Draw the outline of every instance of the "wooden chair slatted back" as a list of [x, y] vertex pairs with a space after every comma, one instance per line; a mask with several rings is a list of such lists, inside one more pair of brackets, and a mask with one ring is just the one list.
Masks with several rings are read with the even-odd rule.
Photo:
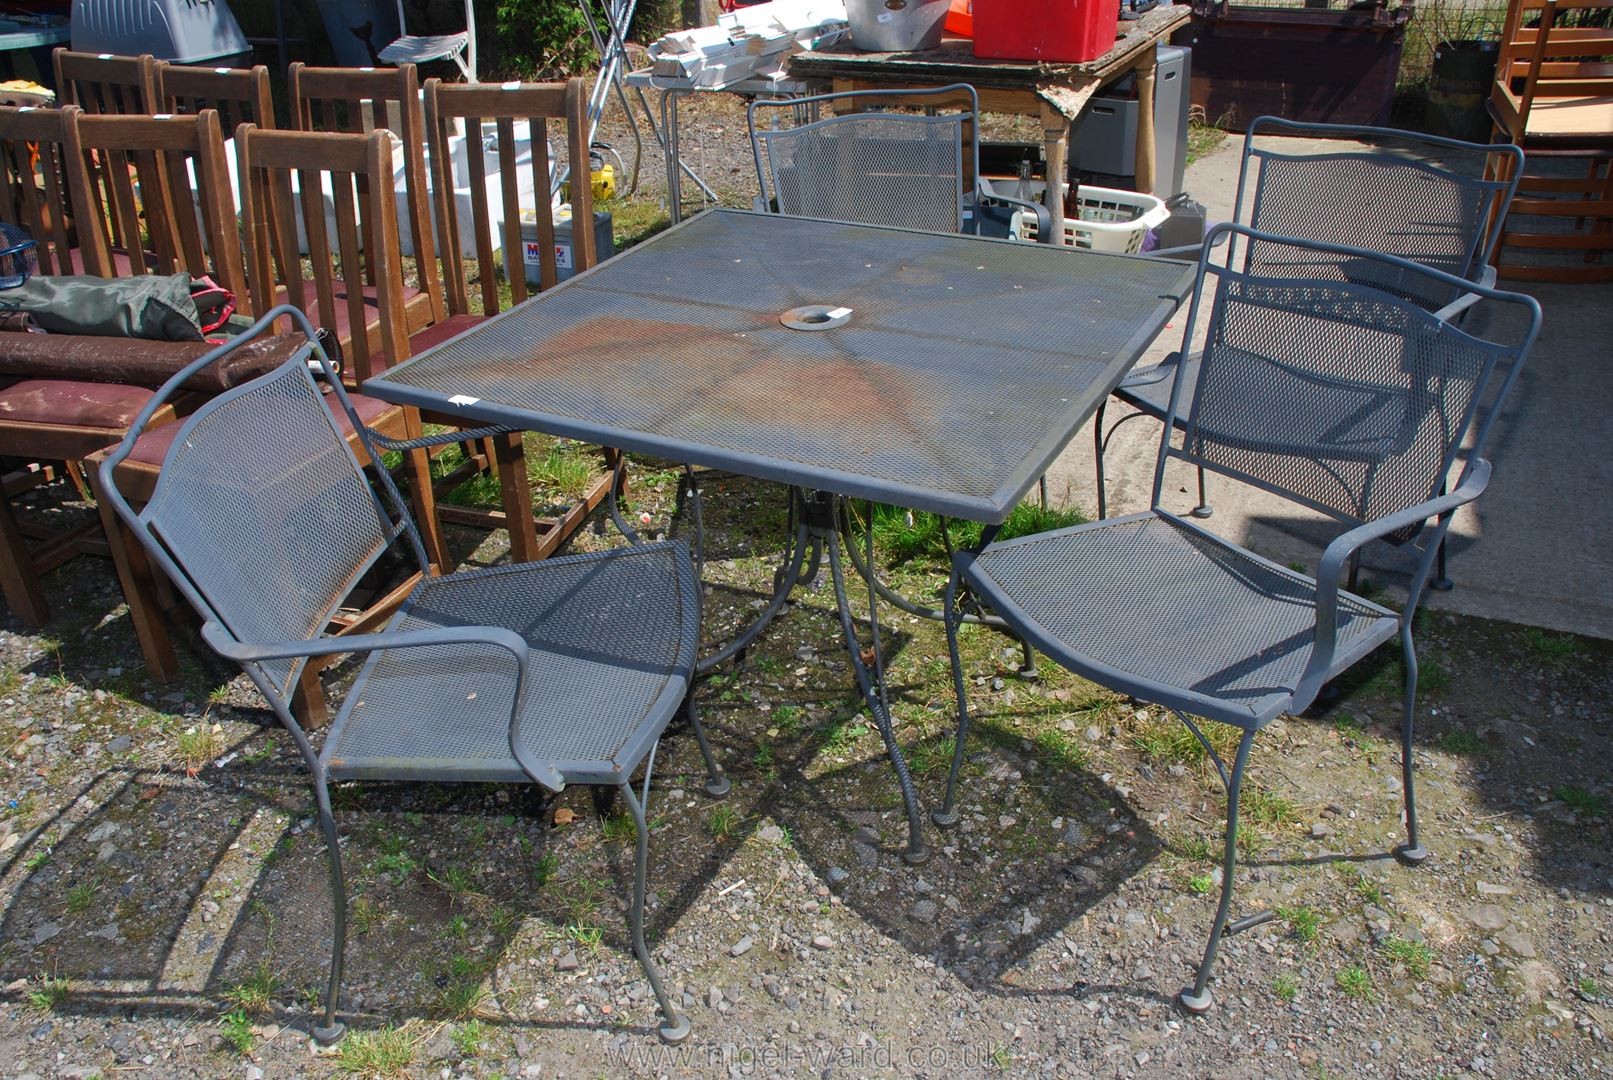
[[193, 117], [149, 117], [90, 115], [66, 106], [66, 161], [86, 273], [116, 277], [114, 222], [138, 222], [142, 227], [122, 230], [130, 275], [188, 273], [194, 276], [206, 275], [245, 300], [245, 269], [217, 111], [208, 109]]
[[[378, 353], [389, 367], [409, 355], [395, 205], [391, 198], [360, 198], [361, 184], [380, 192], [390, 191], [393, 162], [391, 140], [386, 132], [354, 133], [272, 131], [243, 124], [236, 136], [249, 241], [249, 276], [255, 304], [262, 310], [274, 302], [278, 282], [284, 282], [287, 299], [335, 337], [338, 331], [335, 315], [339, 301], [347, 306], [351, 344], [344, 361], [344, 378], [356, 386], [375, 373], [370, 359]], [[380, 327], [372, 338], [359, 282], [375, 281]], [[295, 207], [299, 208], [306, 230], [311, 274], [304, 274]], [[335, 230], [327, 220], [323, 190], [329, 185]], [[338, 299], [338, 280], [347, 283], [345, 302]]]
[[52, 53], [59, 105], [77, 105], [87, 113], [148, 114], [159, 111], [156, 84], [157, 61], [151, 55], [127, 56], [75, 52], [59, 47]]
[[7, 196], [0, 200], [0, 219], [29, 233], [35, 240], [38, 274], [65, 274], [74, 271], [68, 254], [72, 248], [70, 184], [65, 168], [66, 110], [0, 107], [0, 168]]
[[161, 63], [156, 74], [157, 99], [163, 111], [194, 114], [208, 108], [216, 109], [220, 116], [220, 130], [229, 138], [241, 123], [251, 123], [262, 129], [273, 129], [276, 125], [268, 68], [261, 65], [248, 69], [210, 68], [179, 64]]
[[[431, 216], [431, 196], [426, 173], [424, 150], [425, 132], [416, 67], [408, 63], [393, 69], [316, 68], [293, 62], [289, 72], [289, 92], [293, 121], [297, 130], [354, 133], [385, 127], [401, 139], [408, 224], [416, 259], [415, 286], [430, 298], [431, 323], [441, 321], [446, 315], [443, 285], [438, 271]], [[376, 191], [391, 192], [395, 183], [390, 176]], [[371, 188], [360, 187], [359, 198], [367, 203]]]
[[564, 129], [567, 158], [572, 168], [573, 268], [580, 272], [599, 261], [593, 236], [591, 186], [586, 180], [588, 163], [585, 83], [580, 79], [548, 84], [449, 84], [433, 78], [426, 83], [426, 104], [437, 215], [450, 310], [456, 314], [471, 314], [449, 142], [459, 120], [466, 131], [469, 196], [483, 314], [496, 314], [500, 308], [495, 247], [485, 159], [480, 135], [484, 123], [494, 123], [502, 215], [502, 249], [508, 262], [503, 268], [516, 304], [528, 297], [520, 213], [508, 209], [520, 207], [517, 123], [526, 123], [539, 257], [539, 289], [551, 288], [557, 281], [553, 212], [550, 198], [548, 133], [550, 120]]

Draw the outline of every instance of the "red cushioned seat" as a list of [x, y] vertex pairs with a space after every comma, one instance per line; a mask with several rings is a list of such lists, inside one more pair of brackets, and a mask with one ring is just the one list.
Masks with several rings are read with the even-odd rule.
[[0, 390], [0, 421], [106, 429], [116, 438], [129, 426], [154, 393], [151, 389], [120, 384], [59, 379], [21, 379]]
[[[184, 423], [172, 423], [147, 431], [137, 440], [128, 460], [146, 465], [160, 467]], [[395, 406], [364, 394], [350, 393], [349, 398], [361, 420], [367, 427], [373, 425], [379, 417]], [[336, 419], [339, 429], [345, 434], [351, 434], [352, 427], [334, 394], [324, 394], [323, 401]]]

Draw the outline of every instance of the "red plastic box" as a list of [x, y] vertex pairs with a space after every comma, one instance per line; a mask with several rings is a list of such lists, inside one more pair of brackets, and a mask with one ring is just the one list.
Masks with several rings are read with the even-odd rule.
[[1116, 42], [1120, 0], [973, 0], [974, 55], [981, 58], [1073, 63], [1094, 60], [1108, 52]]

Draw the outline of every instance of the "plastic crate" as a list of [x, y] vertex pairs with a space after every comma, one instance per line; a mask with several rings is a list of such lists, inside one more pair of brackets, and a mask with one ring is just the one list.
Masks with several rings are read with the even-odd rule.
[[[1149, 194], [1085, 185], [1077, 187], [1076, 199], [1079, 207], [1079, 221], [1066, 217], [1063, 241], [1065, 245], [1093, 250], [1134, 254], [1139, 252], [1148, 231], [1162, 224], [1170, 214], [1163, 200]], [[1035, 218], [1017, 214], [1013, 228], [1016, 238], [1033, 242], [1038, 238]]]

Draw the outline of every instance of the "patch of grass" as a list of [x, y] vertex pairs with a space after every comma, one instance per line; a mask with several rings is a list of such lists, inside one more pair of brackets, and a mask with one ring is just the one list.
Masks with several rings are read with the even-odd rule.
[[1443, 733], [1439, 738], [1437, 745], [1444, 751], [1453, 755], [1476, 756], [1487, 754], [1491, 747], [1478, 735], [1465, 729], [1454, 729]]
[[[1150, 715], [1141, 719], [1133, 718], [1127, 722], [1126, 742], [1132, 748], [1158, 764], [1201, 764], [1209, 757], [1204, 746], [1188, 727], [1173, 716], [1157, 717]], [[1210, 721], [1198, 721], [1200, 729], [1219, 755], [1224, 758], [1235, 751], [1240, 735], [1237, 729]]]
[[1287, 925], [1289, 932], [1296, 940], [1307, 944], [1315, 942], [1319, 935], [1321, 920], [1318, 912], [1304, 904], [1294, 906], [1280, 906], [1275, 909], [1276, 914]]
[[66, 910], [68, 914], [79, 914], [90, 907], [99, 889], [98, 883], [90, 882], [84, 882], [72, 887], [68, 892], [66, 900]]
[[225, 1013], [220, 1019], [219, 1030], [221, 1036], [240, 1056], [249, 1056], [257, 1044], [257, 1036], [253, 1029], [252, 1021], [244, 1009], [238, 1008]]
[[1006, 1073], [1013, 1064], [1013, 1058], [1008, 1049], [1005, 1045], [999, 1045], [992, 1049], [987, 1059], [990, 1064], [998, 1070]]
[[488, 1037], [484, 1026], [478, 1019], [471, 1019], [453, 1029], [450, 1037], [457, 1051], [463, 1058], [474, 1058], [478, 1056]]
[[638, 199], [614, 199], [597, 201], [594, 205], [596, 210], [606, 210], [612, 214], [612, 229], [615, 251], [619, 252], [645, 240], [669, 227], [671, 223], [668, 211], [654, 200]]
[[73, 990], [68, 980], [47, 974], [41, 974], [31, 981], [26, 996], [29, 1004], [38, 1009], [50, 1011], [68, 1000]]
[[1539, 660], [1555, 664], [1564, 662], [1576, 655], [1580, 647], [1579, 641], [1571, 635], [1549, 633], [1539, 628], [1529, 627], [1521, 631], [1520, 636], [1529, 651]]
[[758, 746], [752, 757], [752, 762], [758, 769], [765, 770], [771, 768], [774, 762], [774, 753], [772, 745], [764, 739]]
[[1384, 905], [1386, 897], [1380, 882], [1357, 869], [1353, 874], [1352, 884], [1355, 891], [1362, 900], [1369, 904], [1380, 907]]
[[1210, 874], [1197, 874], [1187, 879], [1187, 889], [1195, 895], [1203, 895], [1209, 893], [1215, 886], [1214, 877]]
[[[940, 559], [945, 557], [942, 519], [933, 514], [880, 504], [874, 507], [873, 522], [876, 546], [891, 566], [920, 558]], [[1044, 508], [1036, 501], [1028, 501], [1015, 506], [996, 537], [1000, 541], [1080, 524], [1088, 520], [1080, 512], [1069, 508], [1052, 507]], [[976, 523], [948, 520], [946, 527], [954, 548], [976, 546], [982, 534], [982, 527]]]
[[1075, 771], [1083, 768], [1088, 764], [1089, 756], [1087, 749], [1069, 734], [1057, 729], [1047, 729], [1038, 733], [1035, 739], [1035, 745], [1045, 764], [1058, 767], [1067, 771]]
[[47, 846], [29, 856], [23, 863], [24, 868], [30, 871], [37, 871], [46, 865], [51, 860], [51, 848]]
[[602, 831], [607, 842], [626, 844], [636, 840], [636, 826], [630, 813], [624, 809], [602, 819]]
[[376, 903], [367, 897], [360, 897], [352, 903], [349, 919], [352, 930], [356, 934], [364, 934], [370, 931], [380, 919], [380, 913]]
[[1355, 1000], [1363, 1002], [1370, 1001], [1374, 995], [1374, 988], [1371, 976], [1363, 966], [1353, 965], [1340, 970], [1335, 977], [1335, 984], [1345, 995]]
[[1219, 145], [1226, 137], [1226, 132], [1208, 122], [1202, 106], [1193, 106], [1190, 110], [1187, 143], [1187, 163], [1190, 164]]
[[553, 878], [558, 868], [559, 862], [557, 855], [551, 852], [546, 852], [535, 861], [533, 875], [535, 884], [540, 887], [547, 885]]
[[450, 958], [446, 971], [441, 972], [432, 980], [437, 989], [428, 1006], [432, 1014], [452, 1020], [466, 1020], [475, 1016], [488, 998], [488, 990], [483, 984], [486, 968], [474, 958], [463, 954], [456, 954]]
[[1242, 810], [1250, 822], [1258, 826], [1273, 827], [1289, 824], [1297, 820], [1298, 814], [1292, 802], [1284, 796], [1262, 789], [1248, 789], [1242, 795]]
[[803, 711], [799, 706], [785, 705], [775, 709], [773, 715], [774, 723], [781, 735], [788, 737], [798, 734], [802, 726], [801, 716]]
[[1601, 989], [1596, 979], [1588, 975], [1579, 977], [1576, 984], [1576, 988], [1581, 995], [1588, 998], [1598, 998], [1601, 994]]
[[1300, 986], [1298, 978], [1289, 972], [1278, 975], [1273, 981], [1272, 988], [1274, 995], [1284, 1002], [1292, 1002], [1297, 996]]
[[574, 922], [567, 925], [565, 929], [567, 935], [573, 942], [588, 949], [597, 951], [601, 946], [603, 938], [603, 930], [599, 927], [578, 922]]
[[1206, 861], [1214, 858], [1214, 849], [1209, 839], [1200, 835], [1186, 835], [1172, 838], [1168, 844], [1169, 849], [1183, 859], [1198, 861]]
[[278, 979], [266, 961], [261, 961], [253, 973], [240, 982], [224, 990], [223, 995], [224, 999], [234, 1005], [237, 1011], [243, 1011], [249, 1015], [262, 1015], [268, 1013], [271, 1007], [274, 994], [278, 987]]
[[831, 753], [841, 753], [846, 751], [860, 738], [870, 730], [859, 714], [849, 719], [838, 719], [830, 723], [824, 731], [822, 739], [823, 749]]
[[914, 775], [925, 776], [949, 769], [956, 744], [955, 736], [948, 736], [941, 739], [925, 739], [905, 749], [905, 754], [910, 770]]
[[371, 872], [389, 879], [394, 886], [399, 885], [419, 869], [419, 863], [406, 852], [382, 854], [371, 865]]
[[742, 819], [738, 811], [731, 807], [724, 805], [713, 808], [708, 818], [708, 830], [713, 837], [719, 841], [728, 839], [737, 829]]
[[418, 1040], [410, 1024], [402, 1027], [386, 1027], [373, 1032], [351, 1032], [340, 1045], [336, 1060], [337, 1067], [348, 1074], [383, 1080], [402, 1077], [414, 1062], [418, 1051]]
[[1589, 817], [1598, 817], [1604, 814], [1606, 807], [1605, 797], [1590, 792], [1582, 787], [1571, 785], [1560, 785], [1552, 789], [1551, 796], [1561, 801], [1578, 815]]
[[1396, 937], [1388, 937], [1380, 947], [1383, 953], [1393, 961], [1402, 964], [1413, 978], [1421, 980], [1427, 975], [1433, 959], [1433, 952], [1426, 944]]
[[222, 730], [219, 725], [202, 723], [188, 728], [176, 737], [176, 750], [180, 761], [186, 770], [195, 771], [218, 756], [223, 746]]

